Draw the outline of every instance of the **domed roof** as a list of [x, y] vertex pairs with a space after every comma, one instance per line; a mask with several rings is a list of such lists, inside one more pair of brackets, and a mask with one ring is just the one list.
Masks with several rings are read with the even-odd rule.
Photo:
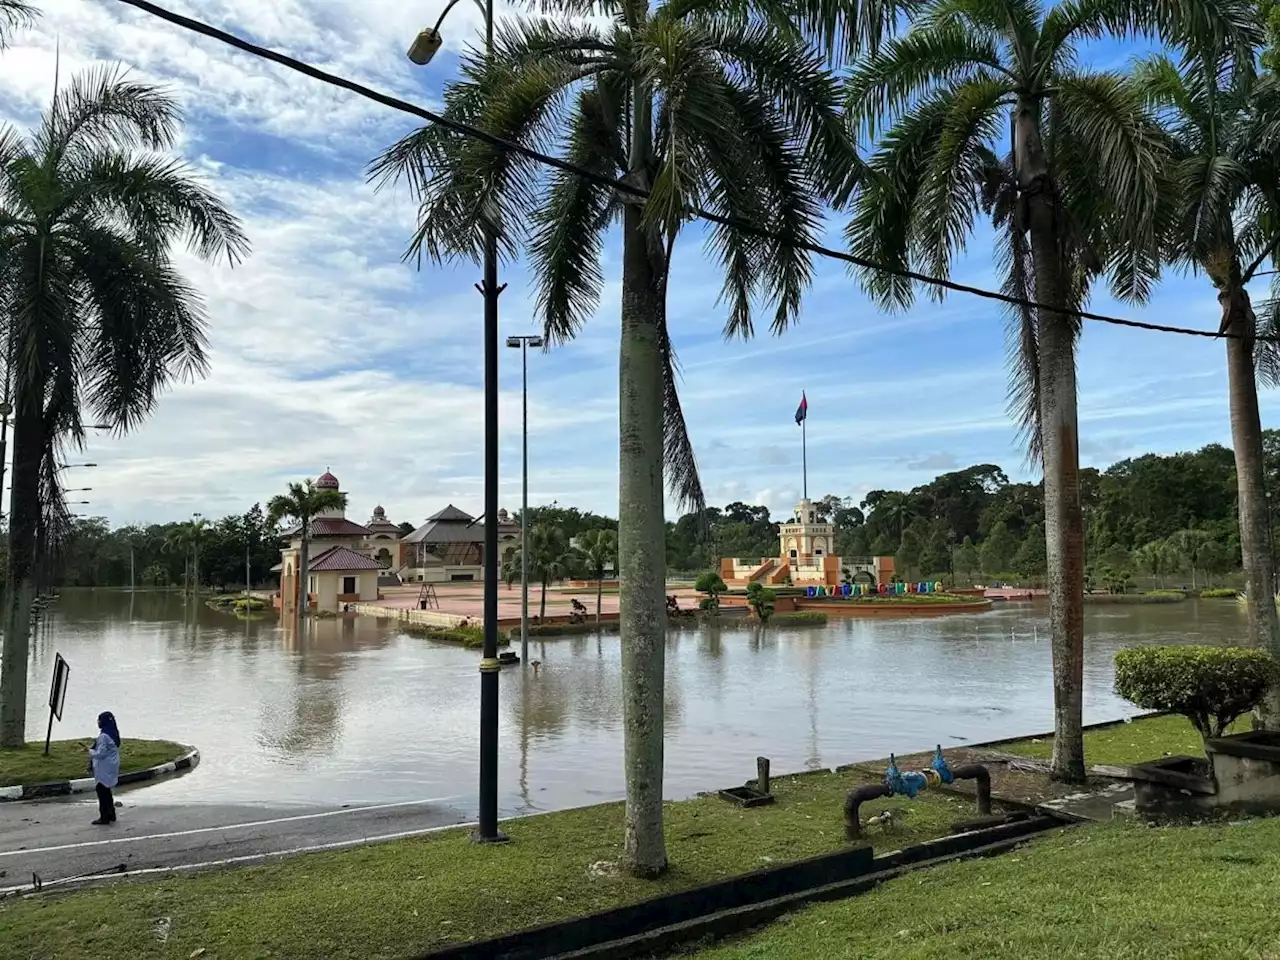
[[508, 511], [504, 508], [500, 508], [497, 515], [500, 520], [506, 520], [510, 517]]
[[327, 470], [317, 480], [315, 484], [316, 488], [340, 490], [338, 479], [330, 472]]
[[374, 507], [373, 513], [373, 517], [377, 519], [385, 519], [385, 512], [384, 508], [380, 505]]

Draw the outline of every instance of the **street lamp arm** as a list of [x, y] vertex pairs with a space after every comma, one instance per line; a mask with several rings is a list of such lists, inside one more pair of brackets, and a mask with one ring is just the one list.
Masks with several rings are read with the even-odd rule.
[[[451, 11], [461, 0], [451, 0], [444, 8], [433, 28], [433, 32], [438, 35], [441, 27], [446, 18]], [[482, 0], [474, 0], [478, 9], [483, 17], [487, 17], [488, 13], [485, 4]]]

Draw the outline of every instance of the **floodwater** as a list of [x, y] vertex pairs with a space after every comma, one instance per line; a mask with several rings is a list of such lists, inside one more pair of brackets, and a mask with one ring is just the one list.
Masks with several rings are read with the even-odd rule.
[[[393, 622], [363, 618], [313, 621], [300, 633], [271, 619], [247, 622], [164, 593], [64, 593], [34, 637], [28, 736], [43, 735], [55, 651], [66, 657], [72, 669], [65, 711], [54, 737], [90, 736], [99, 710], [114, 710], [124, 736], [168, 738], [199, 746], [203, 758], [196, 772], [132, 793], [131, 803], [242, 802], [330, 804], [450, 798], [458, 809], [474, 815], [478, 743], [479, 653], [403, 635]], [[1043, 731], [1052, 727], [1050, 654], [1045, 605], [1007, 603], [984, 612], [929, 618], [832, 620], [825, 628], [770, 628], [762, 633], [744, 622], [672, 631], [666, 645], [666, 792], [673, 798], [742, 782], [754, 775], [756, 755], [769, 756], [778, 774], [923, 749]], [[500, 809], [504, 816], [620, 798], [623, 789], [619, 638], [606, 635], [531, 641], [530, 658], [540, 660], [538, 672], [508, 667], [500, 674]], [[1137, 712], [1112, 693], [1112, 654], [1123, 646], [1146, 643], [1213, 643], [1239, 640], [1246, 626], [1240, 606], [1227, 600], [1088, 608], [1084, 719], [1097, 722]]]

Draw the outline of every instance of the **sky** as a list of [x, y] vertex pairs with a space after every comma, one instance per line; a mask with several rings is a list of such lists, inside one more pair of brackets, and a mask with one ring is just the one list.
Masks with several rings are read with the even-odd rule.
[[[413, 119], [182, 30], [113, 0], [37, 0], [45, 16], [0, 55], [0, 120], [27, 130], [49, 100], [56, 78], [101, 62], [118, 62], [135, 77], [163, 85], [185, 110], [181, 154], [241, 217], [254, 250], [237, 268], [180, 260], [208, 304], [211, 370], [207, 379], [174, 387], [143, 427], [126, 436], [96, 436], [67, 462], [96, 462], [96, 468], [77, 471], [75, 486], [92, 486], [81, 511], [121, 524], [239, 513], [301, 479], [331, 469], [350, 497], [349, 516], [364, 518], [380, 503], [393, 521], [417, 523], [449, 502], [476, 514], [482, 508], [482, 308], [476, 268], [403, 262], [417, 212], [403, 189], [377, 189], [365, 179], [368, 160], [415, 126]], [[808, 395], [808, 491], [860, 499], [872, 488], [908, 489], [946, 471], [978, 463], [999, 463], [1014, 479], [1033, 479], [1005, 409], [1004, 320], [998, 304], [959, 294], [891, 315], [876, 309], [840, 263], [820, 261], [799, 323], [782, 335], [725, 343], [717, 272], [693, 231], [680, 240], [669, 288], [669, 320], [681, 365], [683, 404], [710, 503], [763, 502], [778, 516], [790, 510], [802, 490], [801, 431], [792, 420], [803, 390]], [[1081, 465], [1103, 467], [1126, 456], [1230, 443], [1223, 342], [1149, 333], [1090, 323], [1079, 349]], [[201, 0], [197, 5], [174, 0], [169, 7], [423, 106], [437, 106], [463, 46], [477, 41], [481, 16], [472, 4], [460, 3], [449, 16], [444, 51], [425, 68], [404, 57], [408, 42], [442, 10], [442, 0]], [[528, 356], [529, 499], [617, 513], [617, 365], [620, 251], [615, 234], [604, 253], [605, 296], [575, 342]], [[1217, 300], [1204, 278], [1170, 275], [1142, 311], [1095, 294], [1091, 307], [1101, 312], [1216, 330]], [[519, 508], [521, 375], [518, 351], [502, 351], [500, 503]], [[502, 335], [537, 333], [528, 271], [518, 262], [503, 265]], [[955, 279], [994, 289], [990, 233], [979, 231], [952, 273]], [[1089, 52], [1098, 66], [1121, 65], [1133, 51], [1112, 44]], [[1272, 392], [1262, 396], [1264, 427], [1276, 420], [1280, 405]], [[828, 241], [838, 245], [842, 222], [832, 219]]]

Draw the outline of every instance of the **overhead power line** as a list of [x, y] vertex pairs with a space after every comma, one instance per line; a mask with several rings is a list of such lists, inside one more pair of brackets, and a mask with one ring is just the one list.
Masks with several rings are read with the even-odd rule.
[[[384, 93], [344, 77], [331, 73], [198, 20], [178, 14], [147, 0], [118, 0], [123, 3], [178, 26], [382, 105], [444, 127], [454, 132], [623, 193], [643, 199], [649, 199], [649, 192], [624, 181], [599, 174]], [[1049, 311], [1072, 317], [1141, 330], [1218, 339], [1245, 339], [1245, 335], [1182, 327], [1118, 317], [1069, 308], [1059, 308], [995, 291], [869, 260], [841, 250], [786, 238], [760, 225], [693, 208], [690, 213], [700, 219], [864, 269], [881, 272], [923, 284], [1016, 306]], [[1280, 335], [1258, 335], [1254, 339], [1280, 342]]]

